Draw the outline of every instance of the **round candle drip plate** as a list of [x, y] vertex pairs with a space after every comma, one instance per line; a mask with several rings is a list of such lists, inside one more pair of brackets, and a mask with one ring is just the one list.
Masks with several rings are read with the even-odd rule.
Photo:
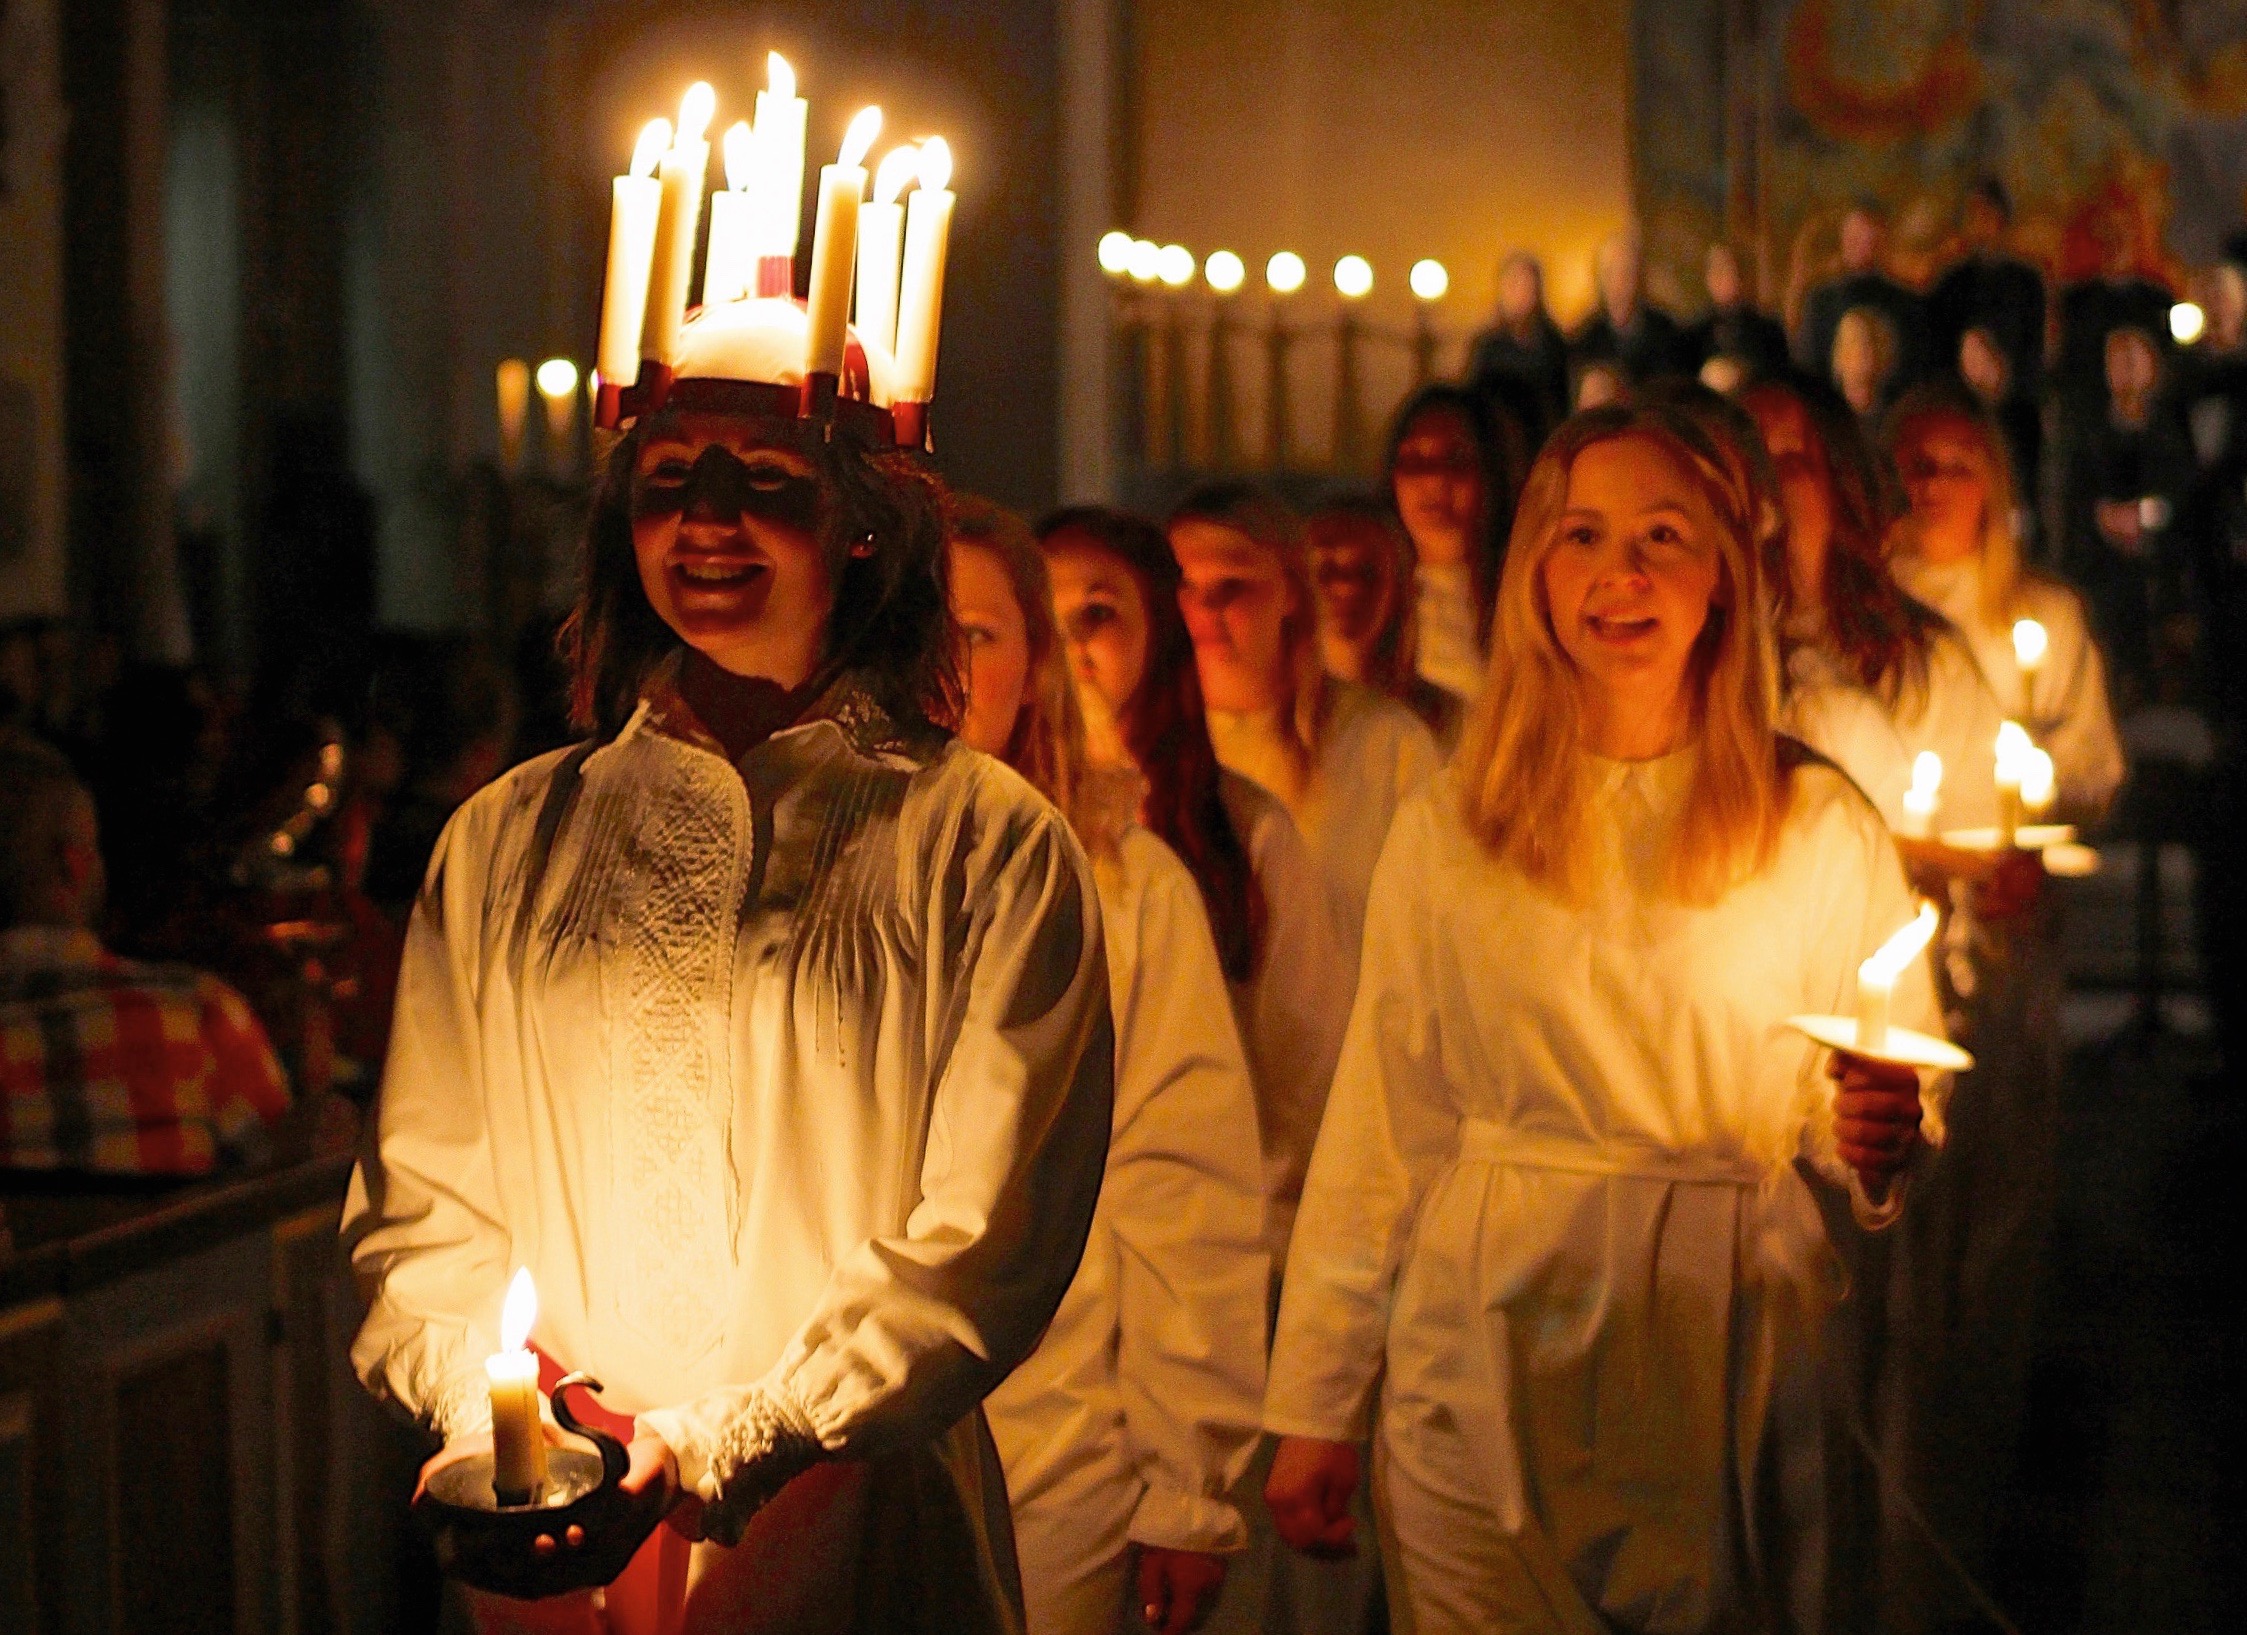
[[[2040, 851], [2075, 842], [2076, 827], [2066, 824], [2022, 824], [2016, 830], [2015, 847], [2024, 851]], [[1999, 831], [1994, 827], [1947, 830], [1941, 836], [1942, 844], [1965, 851], [1994, 851], [1999, 849]]]
[[566, 1430], [595, 1444], [592, 1450], [571, 1446], [548, 1447], [548, 1478], [540, 1494], [526, 1504], [502, 1505], [493, 1487], [494, 1459], [488, 1451], [457, 1461], [433, 1475], [414, 1509], [445, 1573], [475, 1588], [518, 1599], [539, 1599], [604, 1585], [616, 1577], [661, 1517], [665, 1494], [660, 1483], [635, 1496], [620, 1486], [630, 1462], [624, 1445], [600, 1430], [580, 1424], [568, 1406], [567, 1391], [576, 1384], [597, 1391], [600, 1385], [580, 1373], [561, 1380], [552, 1396], [556, 1421]]
[[2046, 848], [2042, 854], [2046, 873], [2058, 878], [2069, 879], [2086, 878], [2098, 873], [2102, 865], [2100, 854], [2092, 848], [2071, 841]]
[[1957, 1072], [1969, 1071], [1975, 1064], [1973, 1055], [1950, 1042], [1903, 1027], [1890, 1026], [1885, 1049], [1875, 1052], [1857, 1049], [1858, 1024], [1855, 1017], [1807, 1014], [1788, 1018], [1787, 1025], [1822, 1046], [1891, 1065]]

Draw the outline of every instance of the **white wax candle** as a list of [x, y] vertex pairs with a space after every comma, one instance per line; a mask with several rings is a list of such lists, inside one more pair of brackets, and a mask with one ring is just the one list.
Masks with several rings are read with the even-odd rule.
[[908, 144], [890, 151], [876, 171], [872, 200], [860, 208], [855, 326], [861, 337], [891, 352], [895, 352], [904, 207], [899, 201], [913, 177], [918, 159], [917, 149]]
[[541, 1423], [537, 1357], [526, 1345], [536, 1317], [536, 1288], [526, 1267], [517, 1270], [507, 1290], [500, 1327], [501, 1350], [485, 1360], [492, 1416], [495, 1497], [503, 1504], [524, 1504], [537, 1498], [547, 1476], [546, 1447]]
[[860, 210], [868, 177], [862, 162], [880, 128], [881, 111], [870, 106], [852, 120], [837, 163], [822, 168], [807, 315], [806, 375], [840, 375], [843, 367]]
[[618, 386], [629, 386], [636, 378], [657, 223], [661, 211], [662, 185], [654, 173], [672, 138], [669, 120], [658, 119], [643, 128], [629, 172], [612, 183], [612, 213], [596, 367], [602, 378]]
[[701, 305], [708, 307], [745, 298], [754, 291], [757, 254], [755, 202], [749, 190], [755, 175], [754, 140], [748, 123], [737, 122], [727, 130], [722, 147], [729, 187], [712, 196]]
[[796, 76], [784, 57], [776, 52], [768, 54], [768, 88], [757, 94], [754, 134], [759, 174], [753, 191], [758, 201], [756, 248], [761, 257], [793, 257], [800, 238], [801, 200], [808, 102], [795, 94]]
[[2049, 650], [2049, 639], [2047, 629], [2037, 620], [2023, 618], [2012, 626], [2011, 637], [2022, 684], [2022, 710], [2025, 719], [2033, 721], [2037, 718], [2036, 700], [2037, 680]]
[[706, 179], [709, 145], [703, 136], [714, 106], [714, 94], [706, 83], [697, 82], [683, 100], [677, 137], [658, 168], [663, 193], [652, 257], [652, 275], [641, 339], [641, 357], [667, 366], [676, 360], [692, 276]]
[[495, 375], [501, 469], [511, 473], [519, 468], [523, 456], [531, 379], [529, 364], [521, 359], [507, 359], [498, 364]]
[[1888, 1051], [1894, 989], [1905, 967], [1929, 944], [1938, 923], [1937, 911], [1931, 903], [1922, 902], [1913, 920], [1895, 934], [1860, 965], [1855, 999], [1856, 1049], [1861, 1054], [1880, 1055]]
[[948, 237], [956, 197], [948, 188], [951, 172], [950, 150], [940, 137], [924, 144], [920, 187], [908, 205], [897, 336], [897, 398], [903, 402], [930, 402], [933, 397]]
[[2018, 723], [2007, 721], [2002, 724], [1996, 740], [1996, 767], [1995, 778], [1998, 807], [1998, 845], [2001, 850], [2013, 850], [2022, 818], [2022, 788], [2029, 758], [2034, 752], [2034, 746], [2027, 733]]
[[536, 384], [545, 407], [548, 435], [550, 469], [557, 478], [569, 475], [575, 466], [576, 422], [578, 372], [574, 363], [564, 358], [550, 358], [540, 365], [536, 377]]

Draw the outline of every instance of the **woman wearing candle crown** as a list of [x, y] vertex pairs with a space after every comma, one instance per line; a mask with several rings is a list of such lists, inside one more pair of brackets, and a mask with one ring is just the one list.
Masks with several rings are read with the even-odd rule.
[[[1489, 679], [1455, 762], [1401, 809], [1375, 874], [1357, 1000], [1296, 1228], [1266, 1396], [1265, 1426], [1283, 1437], [1266, 1494], [1283, 1534], [1301, 1549], [1348, 1547], [1347, 1499], [1362, 1478], [1353, 1444], [1371, 1423], [1393, 1587], [1418, 1635], [1499, 1628], [1691, 1630], [1818, 1622], [1821, 1506], [1814, 1343], [1834, 1264], [1812, 1186], [1844, 1190], [1867, 1219], [1890, 1215], [1922, 1115], [1915, 1075], [1852, 1057], [1836, 1058], [1826, 1085], [1813, 1050], [1781, 1027], [1789, 1013], [1849, 1011], [1859, 963], [1915, 917], [1909, 889], [1878, 816], [1843, 776], [1779, 738], [1752, 499], [1703, 429], [1673, 407], [1587, 411], [1557, 431], [1528, 477], [1501, 583]], [[1933, 1025], [1932, 984], [1917, 961], [1896, 994], [1898, 1021]]]
[[[1065, 821], [1018, 777], [942, 731], [958, 702], [938, 483], [906, 456], [871, 451], [851, 426], [796, 419], [759, 326], [802, 340], [795, 307], [750, 301], [690, 326], [670, 401], [623, 437], [597, 502], [569, 645], [587, 746], [528, 762], [469, 802], [446, 830], [412, 920], [374, 1146], [354, 1181], [344, 1229], [370, 1310], [353, 1352], [362, 1379], [446, 1441], [440, 1460], [474, 1449], [486, 1422], [482, 1365], [511, 1268], [530, 1267], [543, 1304], [533, 1343], [555, 1363], [604, 1381], [607, 1407], [636, 1417], [631, 1482], [675, 1488], [674, 1525], [697, 1535], [680, 1612], [675, 1578], [648, 1609], [608, 1597], [608, 1629], [1010, 1630], [1022, 1619], [1003, 1477], [977, 1404], [1032, 1348], [1071, 1279], [1101, 1185], [1112, 1077], [1107, 987], [1094, 879]], [[603, 1628], [590, 1598], [478, 1605], [485, 1628]]]

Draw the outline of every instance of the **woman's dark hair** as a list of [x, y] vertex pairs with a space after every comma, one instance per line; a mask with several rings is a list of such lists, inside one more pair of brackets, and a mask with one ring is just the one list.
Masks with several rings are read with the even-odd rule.
[[[805, 439], [822, 487], [818, 539], [836, 589], [822, 677], [858, 666], [881, 704], [900, 719], [950, 728], [958, 722], [964, 695], [958, 667], [958, 637], [949, 607], [944, 485], [916, 454], [875, 450], [838, 425], [830, 437]], [[556, 639], [571, 672], [571, 722], [603, 742], [615, 736], [630, 719], [649, 676], [683, 644], [651, 606], [641, 583], [632, 534], [631, 493], [646, 420], [622, 437], [609, 459], [585, 534], [578, 599]], [[853, 546], [870, 539], [876, 548], [866, 556], [853, 555]]]
[[1180, 573], [1163, 530], [1147, 519], [1100, 506], [1066, 508], [1045, 518], [1035, 532], [1049, 550], [1063, 534], [1078, 536], [1115, 557], [1135, 575], [1146, 608], [1149, 631], [1144, 667], [1133, 695], [1116, 715], [1120, 735], [1148, 785], [1142, 809], [1146, 825], [1183, 859], [1201, 891], [1224, 972], [1231, 981], [1244, 981], [1254, 972], [1263, 946], [1266, 906], [1243, 838], [1235, 831], [1222, 800], [1219, 763], [1210, 740], [1191, 639], [1179, 603]]
[[[1942, 617], [1909, 596], [1893, 578], [1887, 563], [1891, 526], [1897, 511], [1892, 489], [1861, 421], [1839, 390], [1821, 377], [1792, 373], [1758, 382], [1745, 396], [1786, 396], [1801, 408], [1826, 474], [1832, 524], [1822, 608], [1835, 646], [1853, 678], [1886, 704], [1894, 707], [1906, 694], [1925, 696], [1931, 641]], [[1767, 565], [1778, 585], [1791, 585], [1791, 569], [1783, 549]]]
[[1449, 382], [1432, 382], [1407, 396], [1392, 420], [1383, 457], [1381, 491], [1395, 512], [1394, 471], [1400, 447], [1418, 419], [1430, 413], [1455, 414], [1466, 426], [1478, 454], [1485, 491], [1484, 531], [1471, 563], [1478, 628], [1487, 637], [1520, 488], [1532, 458], [1528, 432], [1519, 410], [1509, 410], [1487, 393]]

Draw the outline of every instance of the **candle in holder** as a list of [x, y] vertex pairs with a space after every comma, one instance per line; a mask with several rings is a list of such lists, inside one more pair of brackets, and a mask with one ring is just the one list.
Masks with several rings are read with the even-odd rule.
[[530, 366], [524, 360], [511, 358], [502, 361], [495, 371], [499, 440], [499, 457], [502, 470], [512, 475], [520, 468], [524, 448], [531, 380]]
[[754, 291], [756, 280], [755, 204], [750, 189], [757, 175], [754, 137], [748, 122], [738, 121], [727, 129], [721, 145], [728, 187], [712, 196], [701, 305], [707, 307], [743, 299]]
[[849, 126], [836, 163], [822, 168], [807, 315], [806, 377], [840, 377], [843, 367], [861, 207], [867, 180], [864, 159], [880, 131], [882, 116], [879, 107], [863, 108]]
[[531, 1503], [543, 1488], [547, 1473], [546, 1445], [541, 1422], [537, 1356], [527, 1345], [538, 1312], [535, 1286], [526, 1267], [517, 1269], [506, 1293], [500, 1326], [501, 1350], [485, 1361], [491, 1404], [495, 1496], [503, 1506]]
[[1923, 840], [1931, 838], [1935, 829], [1935, 820], [1944, 768], [1940, 755], [1933, 751], [1920, 751], [1914, 759], [1910, 785], [1903, 797], [1903, 823], [1901, 831], [1905, 838]]
[[948, 143], [938, 136], [922, 144], [918, 187], [908, 204], [898, 324], [896, 394], [899, 401], [926, 403], [933, 398], [949, 232], [956, 200], [949, 188], [953, 165]]
[[2025, 729], [2015, 722], [2007, 721], [2001, 725], [1996, 741], [1996, 790], [1999, 810], [1998, 847], [2002, 850], [2014, 849], [2023, 813], [2023, 790], [2028, 758], [2035, 748]]
[[661, 209], [662, 185], [655, 172], [672, 139], [671, 122], [658, 118], [642, 129], [627, 175], [615, 178], [612, 185], [612, 214], [596, 367], [601, 380], [619, 390], [636, 380], [656, 228]]
[[801, 199], [808, 107], [806, 100], [796, 94], [796, 76], [789, 62], [778, 52], [768, 53], [768, 88], [757, 94], [754, 134], [758, 176], [754, 185], [757, 268], [755, 294], [786, 299], [793, 294], [794, 257], [800, 238]]
[[565, 478], [572, 474], [576, 463], [576, 414], [578, 369], [568, 358], [554, 357], [543, 361], [536, 373], [536, 385], [545, 406], [549, 448], [549, 469], [555, 478]]
[[1929, 944], [1939, 919], [1934, 904], [1923, 901], [1915, 918], [1860, 964], [1856, 996], [1856, 1052], [1873, 1057], [1883, 1054], [1888, 1050], [1894, 989], [1904, 969]]
[[673, 144], [659, 164], [662, 198], [651, 260], [651, 276], [641, 339], [641, 358], [667, 367], [675, 361], [685, 316], [699, 230], [709, 150], [705, 134], [715, 109], [715, 93], [706, 82], [696, 82], [685, 95]]
[[2031, 816], [2040, 817], [2049, 810], [2056, 796], [2056, 769], [2052, 756], [2040, 748], [2031, 746], [2022, 758], [2020, 788], [2022, 807]]
[[862, 338], [892, 353], [896, 343], [902, 243], [905, 207], [900, 201], [916, 174], [919, 158], [918, 147], [907, 143], [887, 153], [875, 173], [872, 200], [860, 207], [855, 325]]
[[2022, 687], [2021, 707], [2024, 720], [2035, 721], [2038, 717], [2036, 698], [2037, 680], [2049, 649], [2048, 631], [2039, 621], [2023, 618], [2012, 626], [2011, 637]]

